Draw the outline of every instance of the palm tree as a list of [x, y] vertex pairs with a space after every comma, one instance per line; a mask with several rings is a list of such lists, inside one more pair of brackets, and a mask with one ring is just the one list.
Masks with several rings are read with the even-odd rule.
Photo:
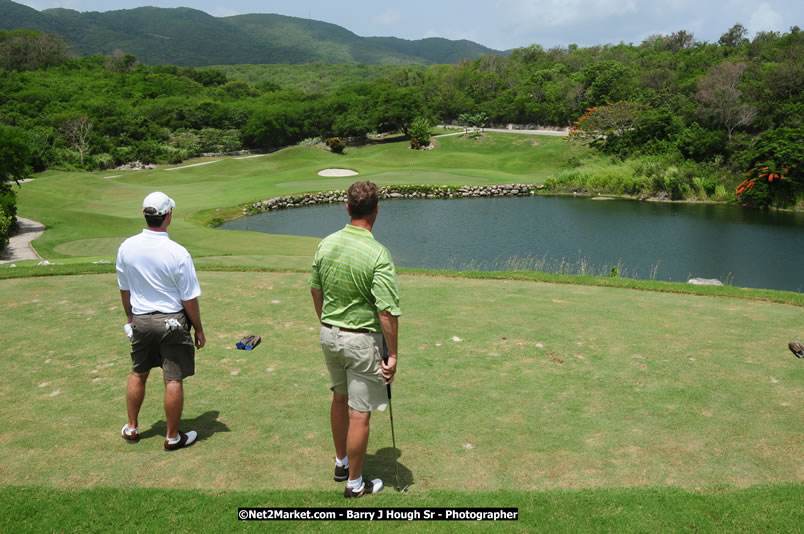
[[463, 113], [458, 116], [458, 123], [464, 127], [464, 134], [466, 134], [468, 129], [468, 125], [473, 122], [472, 120], [473, 116], [468, 113]]
[[484, 112], [480, 112], [473, 116], [473, 124], [476, 128], [480, 128], [481, 132], [483, 128], [488, 120], [488, 115]]

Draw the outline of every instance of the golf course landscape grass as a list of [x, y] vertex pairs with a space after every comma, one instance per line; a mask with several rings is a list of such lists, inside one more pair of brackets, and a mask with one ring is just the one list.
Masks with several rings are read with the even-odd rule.
[[[668, 531], [799, 532], [802, 524], [804, 363], [787, 352], [787, 341], [802, 335], [804, 300], [796, 293], [532, 273], [458, 273], [403, 270], [399, 279], [402, 302], [399, 375], [394, 383], [393, 406], [397, 451], [392, 446], [388, 413], [374, 412], [365, 473], [385, 480], [385, 492], [354, 502], [343, 501], [343, 485], [333, 482], [328, 379], [318, 343], [318, 325], [306, 281], [317, 239], [215, 230], [198, 222], [239, 213], [241, 204], [283, 194], [345, 188], [357, 178], [381, 184], [464, 184], [538, 182], [561, 170], [568, 156], [559, 138], [488, 134], [478, 143], [458, 136], [439, 138], [435, 151], [409, 151], [405, 142], [349, 147], [342, 157], [314, 147], [294, 147], [255, 158], [209, 158], [210, 165], [136, 172], [45, 173], [19, 190], [19, 215], [45, 223], [48, 229], [33, 245], [53, 266], [38, 266], [34, 260], [0, 267], [2, 346], [0, 350], [0, 455], [0, 530], [8, 532], [207, 531], [271, 530], [336, 531], [370, 530], [549, 532], [663, 532]], [[152, 190], [163, 190], [178, 203], [169, 235], [193, 253], [203, 292], [200, 302], [208, 343], [197, 354], [196, 375], [186, 380], [182, 429], [197, 429], [200, 442], [175, 454], [162, 451], [165, 429], [160, 372], [153, 371], [139, 422], [143, 440], [131, 446], [118, 436], [126, 418], [124, 393], [130, 362], [117, 283], [112, 263], [120, 241], [142, 229], [141, 200]], [[516, 522], [244, 522], [237, 519], [238, 507], [518, 507]], [[247, 334], [262, 335], [262, 343], [252, 351], [237, 351], [234, 343]], [[319, 170], [338, 167], [356, 170], [358, 177], [320, 177]], [[405, 493], [394, 492], [394, 484], [410, 485]]]

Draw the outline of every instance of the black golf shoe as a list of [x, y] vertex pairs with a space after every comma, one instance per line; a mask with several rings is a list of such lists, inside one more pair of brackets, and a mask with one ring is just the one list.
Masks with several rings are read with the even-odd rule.
[[334, 471], [334, 479], [336, 482], [340, 482], [344, 481], [348, 479], [349, 471], [349, 465], [343, 466], [337, 466], [336, 464]]
[[364, 478], [363, 486], [358, 492], [346, 486], [344, 493], [344, 498], [359, 498], [365, 495], [379, 493], [384, 487], [381, 479], [376, 479], [369, 481]]

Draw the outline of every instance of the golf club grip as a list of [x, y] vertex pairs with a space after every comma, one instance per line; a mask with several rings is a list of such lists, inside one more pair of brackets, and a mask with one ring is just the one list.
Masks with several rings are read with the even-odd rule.
[[[388, 347], [384, 337], [383, 335], [383, 354], [382, 356], [383, 362], [387, 364], [389, 353]], [[387, 384], [387, 392], [389, 400], [391, 399], [391, 384]]]

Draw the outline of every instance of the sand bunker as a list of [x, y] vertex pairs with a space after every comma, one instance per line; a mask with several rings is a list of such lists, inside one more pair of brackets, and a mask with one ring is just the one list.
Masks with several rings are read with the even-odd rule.
[[325, 169], [317, 173], [319, 176], [334, 177], [355, 176], [359, 173], [348, 169], [343, 169], [331, 168], [329, 169]]

